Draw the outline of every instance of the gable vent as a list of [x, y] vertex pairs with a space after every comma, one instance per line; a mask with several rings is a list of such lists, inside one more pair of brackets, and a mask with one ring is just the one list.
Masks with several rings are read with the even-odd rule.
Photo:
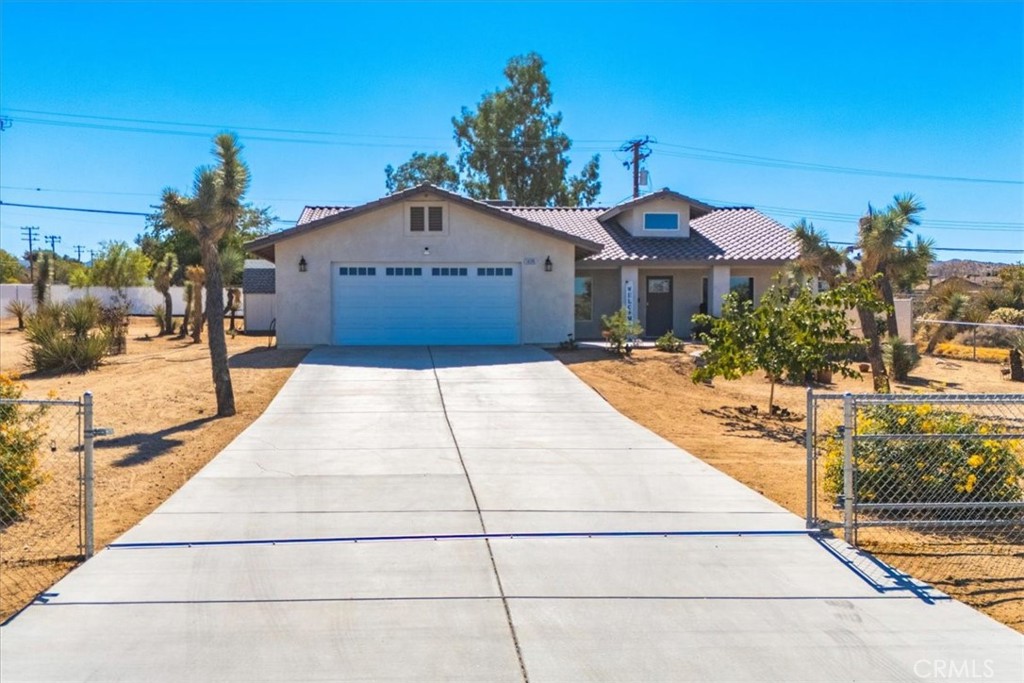
[[428, 209], [428, 230], [434, 232], [439, 232], [443, 231], [443, 215], [441, 206], [430, 206]]
[[425, 230], [425, 207], [419, 206], [410, 207], [410, 231], [415, 231], [420, 232]]

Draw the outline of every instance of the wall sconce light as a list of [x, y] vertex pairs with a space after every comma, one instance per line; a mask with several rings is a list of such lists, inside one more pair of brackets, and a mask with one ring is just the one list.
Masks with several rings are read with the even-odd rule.
[[298, 264], [299, 272], [307, 272], [307, 262], [303, 255], [300, 259]]
[[424, 246], [423, 255], [425, 256], [429, 256], [430, 254], [430, 250], [429, 246], [425, 247]]
[[553, 268], [553, 264], [551, 260], [550, 256], [548, 256], [545, 261], [544, 264], [544, 270], [547, 272], [552, 272]]

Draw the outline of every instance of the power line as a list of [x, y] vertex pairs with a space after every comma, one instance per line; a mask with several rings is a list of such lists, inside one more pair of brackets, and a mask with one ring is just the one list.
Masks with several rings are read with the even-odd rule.
[[[1024, 249], [1017, 250], [1007, 249], [964, 248], [947, 247], [945, 248], [932, 246], [932, 251], [960, 252], [983, 253], [1010, 254], [1024, 254]], [[830, 241], [831, 244], [842, 246], [857, 246], [858, 243], [837, 241]]]
[[[86, 208], [27, 204], [7, 202], [0, 200], [0, 206], [6, 206], [47, 210], [51, 210], [116, 215], [138, 216], [149, 217], [151, 213], [124, 211], [104, 209], [94, 209]], [[282, 223], [295, 224], [294, 220], [274, 218], [272, 221]]]

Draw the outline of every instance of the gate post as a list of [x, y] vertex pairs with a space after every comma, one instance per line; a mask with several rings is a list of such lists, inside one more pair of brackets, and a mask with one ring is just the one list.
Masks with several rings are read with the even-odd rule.
[[809, 529], [814, 527], [816, 523], [815, 484], [816, 479], [815, 472], [814, 443], [816, 424], [815, 407], [813, 389], [809, 387], [806, 394], [806, 430], [805, 437], [806, 459], [806, 505], [805, 528]]
[[91, 392], [85, 392], [83, 399], [84, 457], [83, 474], [84, 496], [84, 530], [85, 546], [84, 551], [86, 559], [92, 558], [94, 551], [94, 475], [93, 458], [95, 431], [93, 421], [93, 396]]
[[855, 540], [854, 509], [855, 492], [854, 487], [853, 448], [854, 428], [854, 419], [853, 398], [851, 393], [847, 392], [843, 397], [843, 468], [844, 540], [853, 546]]

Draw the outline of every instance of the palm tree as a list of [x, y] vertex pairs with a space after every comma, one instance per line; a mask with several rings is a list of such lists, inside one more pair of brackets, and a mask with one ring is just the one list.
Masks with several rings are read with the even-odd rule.
[[161, 327], [161, 335], [173, 333], [173, 303], [170, 290], [173, 279], [178, 269], [178, 261], [176, 255], [172, 252], [168, 252], [161, 261], [156, 264], [153, 271], [153, 278], [154, 288], [161, 293], [164, 299], [164, 316]]
[[219, 416], [231, 416], [236, 412], [228, 362], [226, 338], [223, 322], [223, 285], [218, 244], [225, 235], [235, 229], [243, 209], [241, 200], [249, 184], [249, 170], [240, 157], [241, 148], [234, 134], [223, 133], [214, 138], [214, 153], [220, 162], [217, 166], [197, 168], [192, 196], [183, 196], [170, 188], [163, 192], [162, 210], [165, 220], [176, 229], [185, 230], [195, 236], [200, 246], [203, 267], [206, 275], [207, 309], [207, 320], [209, 324], [209, 348]]

